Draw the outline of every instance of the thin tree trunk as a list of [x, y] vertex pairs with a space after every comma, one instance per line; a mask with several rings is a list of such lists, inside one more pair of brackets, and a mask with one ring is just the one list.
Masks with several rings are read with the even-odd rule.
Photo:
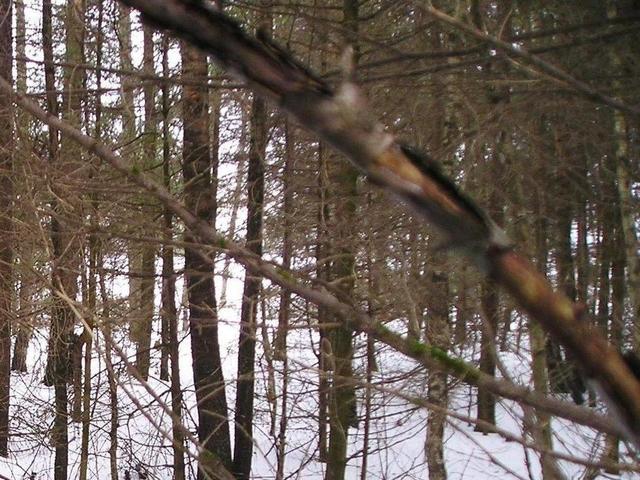
[[[156, 245], [150, 242], [146, 242], [141, 247], [142, 262], [141, 267], [139, 318], [139, 335], [136, 354], [136, 365], [143, 378], [147, 381], [149, 374], [152, 330], [154, 309], [155, 266], [156, 250]], [[155, 167], [156, 159], [156, 144], [157, 134], [156, 129], [157, 125], [155, 111], [155, 88], [153, 82], [146, 82], [143, 89], [144, 105], [144, 134], [141, 164], [146, 172]], [[148, 75], [154, 75], [154, 54], [153, 31], [149, 26], [143, 26], [143, 72]], [[146, 215], [155, 216], [155, 199], [145, 196], [143, 211]]]
[[[318, 144], [317, 152], [318, 168], [317, 192], [318, 198], [315, 254], [316, 266], [316, 275], [319, 281], [329, 282], [329, 263], [330, 251], [328, 227], [329, 213], [329, 181], [328, 164], [325, 146], [321, 140]], [[325, 350], [325, 345], [328, 341], [327, 329], [323, 326], [330, 322], [329, 311], [322, 306], [318, 306], [317, 314], [319, 327], [318, 374], [318, 457], [320, 462], [326, 462], [328, 454], [327, 440], [329, 383], [328, 378], [329, 364]], [[321, 73], [325, 72], [327, 67], [326, 54], [323, 48], [320, 53]], [[321, 26], [319, 32], [319, 42], [324, 45], [328, 40], [327, 30]]]
[[[329, 386], [328, 377], [329, 366], [327, 360], [324, 343], [328, 341], [325, 325], [329, 322], [329, 311], [325, 308], [318, 305], [319, 343], [318, 414], [318, 440], [319, 462], [326, 462], [328, 453], [327, 442], [327, 423]], [[328, 214], [327, 163], [323, 146], [320, 141], [318, 148], [318, 161], [319, 165], [318, 182], [318, 217], [316, 247], [316, 276], [321, 281], [328, 281], [329, 268], [327, 258], [329, 254], [327, 223]]]
[[[213, 263], [202, 258], [197, 247], [185, 247], [185, 265], [187, 280], [189, 304], [189, 326], [191, 338], [194, 379], [198, 404], [198, 436], [204, 450], [215, 457], [229, 470], [232, 466], [227, 404], [218, 335], [217, 310], [213, 279]], [[185, 184], [185, 201], [188, 209], [196, 214], [198, 218], [211, 223], [215, 223], [216, 193], [212, 186], [209, 140], [209, 120], [207, 83], [207, 56], [193, 47], [182, 44], [183, 79], [190, 83], [183, 87], [183, 176]], [[185, 240], [190, 243], [198, 243], [198, 238], [188, 229], [185, 233]], [[199, 469], [199, 479], [204, 477], [204, 469], [208, 469], [207, 456], [203, 455], [204, 462]]]
[[81, 417], [82, 425], [80, 467], [80, 480], [87, 480], [89, 453], [89, 440], [91, 416], [91, 386], [92, 372], [91, 368], [92, 352], [92, 344], [94, 325], [94, 316], [96, 313], [96, 307], [97, 285], [96, 281], [97, 275], [98, 261], [101, 257], [98, 250], [100, 249], [99, 241], [95, 234], [91, 234], [89, 238], [88, 295], [86, 299], [86, 309], [89, 314], [86, 321], [82, 336], [82, 343], [85, 349], [84, 354], [84, 368]]
[[28, 278], [26, 272], [21, 272], [21, 278], [18, 296], [19, 300], [18, 321], [18, 328], [14, 345], [14, 351], [11, 364], [11, 370], [25, 373], [27, 370], [27, 356], [29, 343], [32, 336], [33, 328], [31, 322], [31, 314], [33, 291], [32, 279]]
[[[256, 317], [262, 279], [253, 273], [247, 272], [245, 276], [241, 310], [238, 361], [234, 453], [234, 475], [240, 480], [248, 479], [250, 475], [253, 449], [253, 433], [254, 375], [256, 332]], [[247, 221], [246, 248], [259, 256], [262, 255], [263, 236], [262, 225], [264, 194], [264, 175], [267, 141], [267, 114], [265, 101], [254, 94], [251, 108], [250, 127], [250, 144], [247, 183]], [[257, 27], [270, 35], [272, 21], [268, 11], [262, 11]], [[261, 6], [265, 9], [269, 8], [269, 0], [263, 0]]]
[[[284, 123], [285, 145], [285, 161], [282, 178], [284, 192], [282, 209], [284, 228], [283, 236], [282, 265], [285, 269], [290, 269], [293, 250], [292, 232], [293, 214], [293, 164], [294, 160], [293, 155], [294, 141], [289, 120], [285, 118]], [[286, 290], [282, 290], [280, 298], [280, 303], [278, 313], [278, 326], [276, 336], [274, 343], [274, 358], [283, 360], [286, 356], [286, 341], [289, 324], [291, 293]]]
[[104, 272], [102, 254], [98, 260], [99, 284], [101, 299], [103, 306], [102, 312], [103, 324], [103, 332], [105, 340], [105, 363], [109, 388], [110, 423], [109, 426], [109, 454], [110, 476], [111, 480], [118, 480], [118, 425], [119, 427], [117, 384], [112, 357], [112, 342], [113, 342], [109, 302]]
[[[448, 399], [447, 392], [447, 373], [442, 371], [435, 370], [428, 372], [428, 388], [427, 399], [429, 403], [439, 408], [429, 409], [427, 419], [427, 430], [426, 453], [429, 476], [429, 480], [446, 480], [447, 476], [446, 466], [444, 458], [444, 429], [446, 422], [446, 411]], [[426, 337], [428, 342], [445, 351], [449, 349], [449, 298], [448, 279], [443, 272], [436, 269], [432, 275], [432, 290], [430, 294], [429, 316], [426, 325]]]
[[[332, 328], [329, 334], [333, 367], [332, 382], [328, 404], [329, 422], [329, 445], [325, 480], [344, 480], [347, 461], [348, 435], [348, 427], [357, 425], [355, 389], [352, 383], [353, 331], [342, 323], [340, 326]], [[356, 210], [357, 182], [358, 174], [354, 167], [340, 159], [340, 163], [334, 165], [330, 172], [332, 182], [336, 187], [332, 218], [335, 231], [331, 233], [334, 240], [336, 257], [332, 265], [331, 276], [344, 294], [351, 298], [355, 287], [354, 227]], [[342, 5], [343, 13], [343, 26], [345, 34], [345, 43], [353, 48], [353, 60], [356, 65], [359, 57], [358, 36], [358, 26], [359, 4], [358, 0], [344, 0]]]
[[[53, 295], [49, 341], [49, 352], [45, 377], [45, 383], [54, 386], [55, 412], [52, 441], [55, 448], [54, 473], [54, 480], [66, 480], [68, 465], [68, 410], [67, 383], [69, 375], [69, 359], [68, 344], [75, 319], [74, 314], [66, 300], [60, 297], [58, 292], [70, 299], [75, 299], [77, 291], [77, 276], [80, 254], [80, 240], [76, 231], [70, 225], [70, 219], [77, 205], [77, 195], [72, 189], [61, 183], [51, 186], [58, 198], [63, 199], [64, 203], [55, 200], [53, 207], [54, 214], [51, 223], [51, 238], [53, 247], [52, 272]], [[84, 82], [84, 71], [74, 66], [83, 64], [84, 28], [84, 4], [82, 0], [69, 0], [66, 7], [65, 23], [66, 29], [66, 62], [73, 67], [66, 67], [64, 71], [64, 87], [62, 116], [69, 124], [79, 127], [81, 118], [81, 94]], [[50, 162], [56, 164], [67, 180], [78, 175], [82, 163], [82, 153], [78, 145], [70, 139], [63, 136], [59, 154], [56, 147], [54, 151], [50, 151]], [[53, 60], [47, 51], [51, 44], [51, 7], [43, 5], [43, 42], [50, 44], [45, 49], [45, 60]], [[56, 89], [54, 83], [46, 83], [47, 90], [52, 92]]]
[[[11, 349], [11, 326], [13, 286], [13, 228], [12, 213], [13, 181], [12, 177], [13, 163], [13, 110], [11, 96], [3, 92], [0, 96], [0, 456], [8, 457], [9, 421], [10, 381]], [[12, 0], [0, 0], [0, 75], [12, 84]]]
[[[282, 361], [282, 381], [279, 428], [277, 439], [277, 457], [276, 480], [283, 480], [286, 457], [286, 439], [288, 420], [288, 399], [289, 367], [287, 353], [287, 340], [290, 318], [291, 292], [283, 288], [280, 295], [280, 301], [278, 313], [278, 325], [273, 350], [275, 359]], [[293, 212], [293, 151], [295, 142], [289, 120], [285, 118], [284, 123], [285, 147], [285, 164], [282, 179], [284, 192], [283, 207], [282, 205], [284, 227], [283, 238], [282, 262], [283, 268], [290, 269], [293, 246], [292, 234]]]
[[[494, 376], [496, 367], [495, 358], [495, 334], [497, 327], [499, 315], [499, 304], [497, 288], [493, 282], [489, 281], [485, 281], [482, 285], [481, 302], [483, 317], [483, 323], [481, 343], [480, 370], [489, 375]], [[495, 425], [495, 404], [496, 400], [493, 394], [485, 389], [479, 388], [478, 393], [477, 419], [486, 423], [480, 423], [476, 424], [475, 430], [486, 434], [492, 431], [486, 424]]]
[[[549, 379], [547, 365], [546, 342], [546, 335], [538, 323], [528, 320], [529, 332], [529, 340], [532, 359], [532, 377], [535, 391], [545, 395], [549, 394]], [[535, 235], [535, 258], [539, 272], [545, 273], [547, 269], [548, 254], [547, 237], [547, 224], [544, 219], [545, 211], [542, 198], [536, 198], [534, 202], [536, 223], [534, 227]], [[553, 442], [550, 415], [539, 408], [536, 412], [537, 427], [540, 431], [541, 447], [546, 451], [553, 451]], [[546, 454], [541, 452], [540, 457], [543, 479], [548, 480], [555, 478], [555, 472], [554, 465], [550, 463]]]
[[[173, 470], [175, 480], [185, 480], [184, 441], [184, 436], [181, 423], [182, 413], [182, 393], [180, 382], [178, 325], [178, 316], [175, 302], [176, 288], [176, 278], [174, 270], [174, 252], [171, 243], [173, 239], [173, 217], [171, 211], [165, 207], [163, 215], [165, 243], [162, 248], [162, 274], [161, 309], [163, 341], [163, 346], [168, 350], [171, 370], [171, 381], [170, 385], [171, 397], [173, 448]], [[171, 186], [170, 151], [170, 123], [169, 113], [170, 103], [168, 82], [163, 82], [162, 88], [163, 168], [163, 181], [165, 186], [169, 191]], [[163, 78], [168, 79], [170, 74], [168, 65], [169, 43], [169, 38], [167, 34], [163, 34], [162, 41], [162, 60]]]
[[[609, 330], [609, 340], [611, 344], [621, 349], [623, 345], [623, 335], [625, 323], [624, 312], [624, 306], [626, 294], [625, 275], [626, 254], [625, 249], [625, 237], [623, 223], [619, 208], [618, 213], [616, 216], [615, 241], [612, 245], [613, 249], [611, 253], [612, 262], [611, 267], [611, 285], [612, 289], [611, 302], [612, 309]], [[605, 454], [607, 459], [613, 464], [619, 463], [619, 438], [613, 435], [607, 435], [605, 439]], [[607, 468], [606, 472], [617, 476], [620, 473], [618, 468]]]

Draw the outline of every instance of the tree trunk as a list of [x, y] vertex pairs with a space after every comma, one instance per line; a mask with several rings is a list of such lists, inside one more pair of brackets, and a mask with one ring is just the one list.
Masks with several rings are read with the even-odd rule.
[[[213, 262], [203, 259], [197, 247], [189, 246], [185, 248], [185, 267], [187, 280], [189, 311], [189, 327], [191, 338], [194, 379], [198, 404], [198, 436], [205, 452], [212, 454], [227, 468], [232, 468], [227, 404], [218, 335], [218, 321], [213, 279]], [[188, 83], [183, 87], [183, 172], [186, 207], [201, 219], [211, 223], [215, 222], [216, 202], [216, 192], [212, 187], [209, 139], [209, 121], [207, 84], [207, 56], [195, 48], [182, 44], [183, 79]], [[199, 466], [199, 478], [204, 478], [204, 470], [208, 469], [207, 455], [201, 455], [205, 462]], [[188, 229], [185, 233], [185, 241], [197, 244], [198, 238]]]
[[[283, 202], [282, 209], [284, 229], [283, 236], [282, 263], [283, 268], [290, 269], [293, 250], [293, 242], [292, 238], [293, 228], [293, 186], [292, 182], [293, 178], [293, 159], [294, 140], [291, 126], [289, 120], [285, 118], [284, 123], [285, 145], [285, 151], [284, 168], [282, 177], [283, 189]], [[286, 347], [286, 342], [289, 324], [291, 293], [287, 290], [283, 289], [280, 296], [280, 303], [278, 311], [278, 326], [276, 336], [274, 343], [274, 357], [279, 360], [283, 359], [287, 356]]]
[[[71, 226], [71, 219], [78, 214], [78, 200], [73, 188], [60, 182], [50, 186], [57, 197], [63, 200], [53, 202], [53, 217], [51, 221], [51, 236], [53, 251], [52, 283], [53, 287], [49, 348], [45, 378], [46, 384], [54, 386], [55, 406], [55, 415], [52, 436], [52, 442], [55, 448], [54, 480], [66, 480], [68, 465], [68, 409], [67, 384], [69, 377], [69, 341], [75, 317], [70, 306], [60, 294], [74, 300], [77, 293], [77, 273], [79, 268], [80, 242], [76, 229]], [[81, 119], [81, 94], [84, 83], [84, 70], [74, 67], [83, 63], [84, 29], [84, 4], [82, 0], [69, 0], [66, 7], [65, 23], [66, 29], [66, 61], [69, 66], [64, 69], [64, 86], [62, 116], [70, 124], [79, 127]], [[57, 151], [57, 138], [50, 138], [50, 162], [57, 165], [66, 182], [72, 180], [82, 169], [82, 152], [75, 142], [63, 135], [59, 155]], [[43, 41], [46, 61], [52, 61], [51, 49], [51, 12], [50, 5], [43, 4]], [[47, 82], [47, 92], [55, 92], [55, 84]], [[53, 81], [53, 71], [48, 79]], [[53, 101], [48, 101], [50, 108]], [[50, 136], [57, 133], [50, 131]]]
[[[496, 367], [495, 350], [495, 333], [497, 328], [499, 315], [499, 304], [497, 288], [495, 284], [489, 280], [482, 283], [481, 301], [483, 320], [481, 344], [480, 369], [484, 373], [494, 376]], [[485, 389], [478, 387], [477, 412], [477, 419], [495, 426], [495, 404], [496, 400], [494, 395]], [[492, 430], [485, 425], [481, 424], [476, 424], [475, 430], [485, 433], [491, 433]]]
[[[11, 370], [21, 372], [27, 372], [26, 362], [28, 347], [33, 331], [32, 319], [29, 313], [31, 308], [31, 299], [33, 291], [33, 279], [26, 271], [20, 271], [20, 277], [18, 316], [16, 324], [12, 326], [15, 334], [14, 352], [11, 362]], [[26, 39], [26, 29], [25, 6], [23, 0], [15, 0], [16, 36], [15, 40], [17, 57], [16, 62], [16, 90], [21, 93], [27, 92]], [[18, 150], [22, 149], [26, 150], [33, 148], [29, 138], [29, 127], [31, 120], [25, 116], [25, 112], [15, 111], [16, 119]], [[31, 248], [26, 249], [26, 256], [34, 253]], [[5, 186], [2, 191], [9, 193]], [[0, 112], [5, 108], [0, 106]], [[1, 51], [0, 46], [0, 56], [4, 55]], [[4, 144], [5, 139], [0, 141]]]
[[[0, 93], [0, 100], [0, 456], [8, 457], [9, 418], [10, 376], [11, 354], [11, 326], [13, 286], [13, 224], [12, 220], [13, 184], [12, 174], [13, 166], [13, 109], [10, 94]], [[0, 75], [12, 84], [12, 0], [0, 0]]]
[[[427, 398], [429, 403], [439, 408], [429, 409], [427, 419], [426, 455], [429, 475], [429, 480], [446, 480], [447, 476], [444, 454], [444, 428], [446, 423], [447, 393], [447, 372], [433, 370], [428, 373], [428, 389]], [[428, 318], [426, 324], [426, 337], [428, 342], [444, 351], [449, 349], [449, 297], [448, 279], [443, 272], [436, 269], [432, 275], [431, 290], [429, 298]]]
[[[178, 316], [175, 302], [176, 290], [176, 277], [174, 269], [174, 251], [171, 242], [173, 238], [173, 217], [170, 210], [165, 207], [163, 215], [164, 229], [164, 243], [162, 249], [162, 265], [161, 316], [162, 320], [163, 346], [168, 350], [171, 370], [170, 380], [172, 419], [173, 451], [173, 471], [175, 480], [185, 480], [184, 441], [184, 435], [181, 422], [182, 414], [182, 392], [180, 384], [179, 347], [178, 330]], [[162, 85], [162, 117], [163, 139], [163, 183], [170, 192], [171, 180], [171, 172], [170, 168], [171, 152], [170, 147], [170, 95], [168, 82], [164, 81]], [[169, 44], [169, 37], [166, 33], [162, 36], [162, 60], [163, 78], [168, 80], [170, 73], [168, 64]]]
[[[620, 212], [623, 240], [623, 248], [626, 254], [628, 290], [635, 322], [633, 326], [633, 343], [636, 351], [640, 351], [640, 259], [638, 255], [638, 239], [636, 229], [636, 215], [637, 209], [634, 204], [631, 175], [631, 161], [629, 149], [629, 134], [626, 116], [618, 111], [612, 110], [612, 134], [615, 163], [613, 167], [615, 172], [617, 183], [617, 201]], [[609, 57], [609, 67], [615, 76], [624, 71], [625, 62], [615, 50], [611, 49]], [[607, 19], [614, 19], [619, 16], [618, 8], [626, 2], [617, 2], [611, 0], [607, 1]], [[614, 91], [623, 89], [619, 80], [614, 79], [611, 86]]]
[[[528, 319], [529, 331], [529, 340], [532, 359], [531, 365], [533, 382], [535, 391], [545, 395], [549, 394], [549, 379], [547, 365], [546, 345], [547, 341], [546, 336], [539, 324]], [[535, 193], [532, 202], [534, 207], [536, 221], [533, 229], [535, 233], [535, 257], [538, 269], [541, 273], [546, 273], [548, 257], [547, 236], [548, 235], [543, 202], [542, 198], [535, 198]], [[536, 413], [537, 427], [540, 431], [541, 447], [547, 451], [553, 451], [553, 441], [551, 425], [551, 418], [549, 414], [539, 409]], [[540, 458], [543, 480], [551, 480], [555, 478], [555, 467], [550, 463], [546, 454], [541, 451]]]
[[[256, 317], [262, 279], [254, 274], [247, 272], [245, 276], [241, 310], [238, 361], [234, 451], [234, 475], [241, 480], [249, 479], [253, 454], [253, 441], [254, 370], [256, 333]], [[259, 256], [262, 254], [262, 224], [264, 193], [264, 175], [267, 141], [267, 114], [265, 101], [254, 94], [251, 108], [250, 129], [250, 144], [247, 183], [247, 221], [246, 248]], [[265, 32], [271, 32], [271, 19], [268, 13], [262, 11], [258, 28]], [[268, 10], [269, 2], [263, 0], [262, 7]]]
[[[331, 348], [333, 371], [328, 405], [329, 421], [329, 446], [327, 460], [326, 480], [343, 480], [346, 468], [349, 426], [357, 426], [357, 420], [355, 390], [352, 382], [353, 340], [353, 331], [342, 323], [340, 326], [332, 328], [328, 335]], [[351, 165], [339, 158], [339, 163], [330, 169], [330, 182], [336, 187], [333, 193], [334, 203], [331, 218], [335, 230], [331, 233], [333, 240], [333, 249], [336, 255], [331, 271], [331, 277], [347, 297], [352, 297], [355, 285], [355, 266], [354, 241], [356, 237], [353, 230], [355, 224], [358, 171]], [[358, 0], [343, 0], [343, 26], [345, 34], [345, 43], [353, 48], [354, 64], [357, 64], [359, 54], [358, 41], [358, 17], [359, 9]]]
[[109, 299], [107, 291], [103, 265], [102, 254], [98, 259], [98, 277], [101, 299], [103, 306], [102, 312], [103, 324], [103, 332], [105, 340], [105, 364], [109, 389], [110, 422], [109, 425], [109, 454], [110, 476], [111, 480], [118, 480], [118, 427], [119, 423], [118, 408], [118, 386], [112, 358], [112, 346], [113, 342], [109, 303]]
[[[134, 318], [135, 323], [131, 326], [134, 339], [136, 343], [136, 365], [143, 379], [148, 380], [149, 374], [151, 347], [151, 340], [154, 309], [155, 266], [156, 246], [150, 242], [146, 242], [139, 246], [134, 246], [135, 255], [139, 256], [139, 273], [141, 277], [135, 284], [139, 289], [136, 298], [139, 303], [135, 306], [136, 314]], [[144, 123], [142, 147], [142, 157], [139, 162], [139, 167], [146, 172], [152, 170], [156, 162], [156, 137], [155, 90], [153, 82], [146, 82], [143, 89], [144, 103]], [[154, 75], [154, 55], [153, 30], [147, 26], [143, 26], [143, 72], [148, 75]], [[145, 195], [141, 209], [144, 216], [155, 216], [156, 212], [154, 206], [155, 200]]]
[[[612, 242], [613, 249], [610, 258], [612, 258], [611, 271], [611, 317], [609, 329], [609, 339], [610, 343], [619, 349], [623, 347], [623, 334], [625, 325], [624, 310], [624, 306], [626, 294], [625, 275], [626, 254], [625, 249], [625, 232], [622, 218], [620, 213], [620, 209], [616, 209], [618, 213], [615, 217], [616, 226], [615, 231], [615, 242]], [[613, 435], [607, 435], [605, 439], [605, 452], [606, 458], [614, 464], [619, 463], [619, 438]], [[607, 473], [615, 475], [619, 475], [619, 469], [615, 468], [607, 468]]]

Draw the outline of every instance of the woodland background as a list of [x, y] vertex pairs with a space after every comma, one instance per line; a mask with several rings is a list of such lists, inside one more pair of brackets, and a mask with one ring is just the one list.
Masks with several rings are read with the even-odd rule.
[[[604, 408], [562, 347], [516, 309], [512, 300], [472, 267], [418, 218], [366, 180], [347, 161], [187, 44], [141, 23], [139, 15], [114, 0], [0, 0], [0, 76], [11, 81], [14, 91], [113, 150], [135, 173], [165, 186], [190, 212], [214, 225], [222, 239], [215, 244], [202, 242], [172, 214], [160, 197], [140, 188], [65, 135], [13, 105], [13, 95], [0, 93], [0, 456], [0, 474], [10, 478], [232, 478], [411, 478], [591, 478], [639, 475], [638, 460], [603, 421]], [[640, 259], [638, 255], [638, 114], [581, 92], [569, 83], [435, 18], [424, 7], [429, 4], [492, 38], [503, 41], [628, 106], [639, 104], [640, 4], [633, 0], [586, 1], [258, 0], [216, 3], [246, 29], [283, 46], [329, 82], [340, 81], [340, 59], [347, 46], [354, 47], [355, 79], [388, 129], [438, 161], [444, 174], [477, 200], [556, 287], [587, 308], [596, 327], [620, 350], [640, 349]], [[227, 254], [238, 246], [274, 264], [281, 275], [333, 293], [406, 338], [425, 341], [450, 355], [449, 370], [429, 369], [365, 334], [356, 334], [332, 312], [245, 269]], [[554, 407], [533, 409], [469, 383], [471, 370], [453, 361], [459, 357], [507, 385], [523, 385], [554, 401]]]

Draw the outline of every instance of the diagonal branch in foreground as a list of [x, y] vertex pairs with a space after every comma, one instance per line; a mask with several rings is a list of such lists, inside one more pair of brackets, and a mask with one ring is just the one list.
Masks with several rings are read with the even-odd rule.
[[442, 350], [428, 344], [404, 337], [376, 322], [356, 307], [342, 301], [325, 289], [314, 288], [296, 278], [296, 274], [276, 264], [266, 261], [236, 243], [226, 240], [208, 223], [197, 218], [162, 185], [129, 166], [126, 162], [105, 145], [83, 133], [63, 120], [46, 112], [35, 103], [12, 90], [9, 84], [0, 77], [0, 90], [11, 94], [15, 103], [44, 123], [56, 129], [76, 142], [127, 178], [134, 184], [146, 190], [165, 205], [184, 222], [185, 226], [195, 232], [203, 244], [203, 256], [211, 247], [220, 249], [250, 271], [267, 279], [311, 302], [328, 309], [336, 314], [352, 328], [360, 332], [366, 332], [378, 341], [407, 356], [428, 369], [437, 368], [445, 370], [454, 377], [469, 384], [484, 388], [501, 397], [519, 402], [605, 433], [621, 436], [624, 431], [608, 418], [595, 414], [592, 410], [534, 392], [527, 388], [483, 373], [474, 366], [457, 358], [452, 357]]
[[584, 308], [573, 303], [564, 295], [554, 292], [547, 279], [536, 270], [531, 263], [513, 251], [504, 234], [468, 199], [459, 192], [428, 158], [416, 155], [399, 144], [376, 120], [358, 88], [347, 81], [335, 90], [305, 68], [287, 53], [270, 42], [247, 36], [237, 24], [206, 2], [186, 2], [178, 0], [122, 0], [128, 5], [140, 11], [145, 21], [170, 30], [214, 56], [220, 64], [248, 82], [250, 87], [279, 104], [305, 127], [342, 152], [373, 181], [411, 206], [444, 233], [453, 245], [460, 247], [476, 265], [509, 291], [523, 309], [542, 325], [545, 330], [563, 345], [602, 394], [628, 439], [640, 449], [640, 381], [634, 376], [621, 356], [600, 333], [590, 327]]

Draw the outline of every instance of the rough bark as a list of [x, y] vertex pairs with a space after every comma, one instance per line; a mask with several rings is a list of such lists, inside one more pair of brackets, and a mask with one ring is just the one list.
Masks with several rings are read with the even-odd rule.
[[[632, 190], [631, 169], [631, 161], [629, 149], [629, 141], [628, 122], [627, 117], [620, 111], [616, 110], [611, 112], [612, 120], [613, 154], [615, 161], [613, 166], [617, 182], [617, 202], [620, 213], [623, 241], [623, 248], [626, 255], [628, 291], [636, 323], [633, 327], [633, 340], [635, 349], [640, 352], [640, 258], [638, 254], [638, 238], [636, 228], [636, 216]], [[609, 65], [613, 72], [623, 72], [624, 63], [616, 50], [610, 50]], [[607, 19], [615, 19], [619, 14], [618, 10], [630, 2], [621, 2], [607, 1]], [[621, 89], [620, 81], [614, 78], [612, 82], [612, 89], [617, 90]]]

